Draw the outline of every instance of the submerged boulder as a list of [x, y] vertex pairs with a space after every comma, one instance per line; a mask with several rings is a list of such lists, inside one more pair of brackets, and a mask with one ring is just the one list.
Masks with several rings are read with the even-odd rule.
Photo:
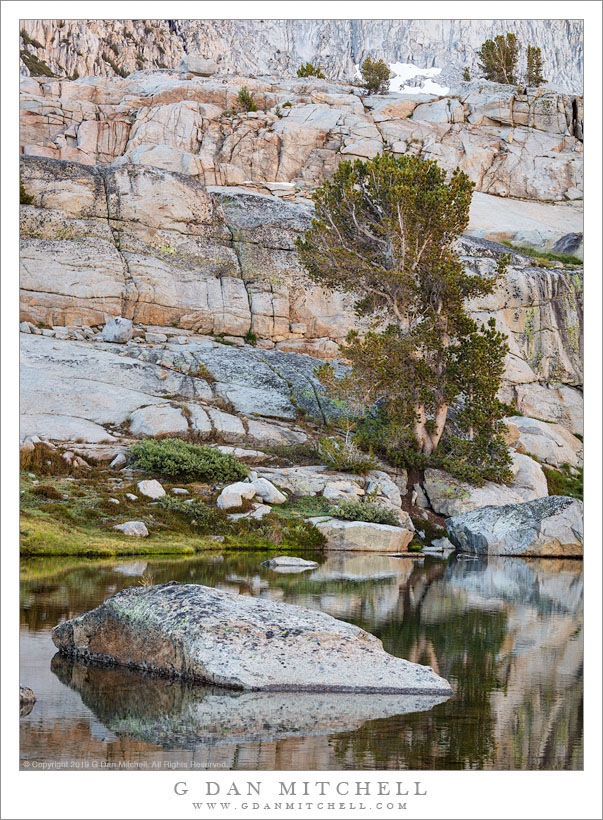
[[95, 609], [57, 625], [52, 632], [53, 641], [62, 654], [93, 661], [146, 670], [164, 675], [245, 690], [287, 690], [429, 694], [450, 694], [451, 686], [431, 669], [387, 654], [380, 640], [356, 626], [335, 619], [324, 613], [296, 606], [238, 595], [200, 585], [171, 583], [157, 586], [129, 588], [116, 593]]
[[574, 557], [583, 556], [583, 503], [575, 498], [560, 496], [552, 496], [518, 504], [485, 507], [451, 517], [446, 523], [450, 540], [462, 552], [475, 554]]

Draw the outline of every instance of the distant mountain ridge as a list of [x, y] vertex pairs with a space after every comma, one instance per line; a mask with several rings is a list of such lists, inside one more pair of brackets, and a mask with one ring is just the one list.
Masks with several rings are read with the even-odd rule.
[[385, 59], [389, 63], [411, 63], [420, 68], [441, 68], [440, 81], [451, 86], [460, 79], [464, 66], [477, 75], [477, 50], [486, 39], [508, 31], [514, 32], [524, 45], [533, 44], [542, 48], [545, 79], [561, 90], [581, 94], [583, 86], [583, 23], [579, 20], [194, 20], [28, 20], [21, 23], [21, 73], [65, 77], [126, 75], [137, 70], [152, 68], [177, 68], [184, 53], [195, 52], [217, 61], [222, 74], [293, 76], [302, 62], [310, 61], [321, 65], [328, 78], [348, 81], [353, 75], [355, 66], [368, 56]]

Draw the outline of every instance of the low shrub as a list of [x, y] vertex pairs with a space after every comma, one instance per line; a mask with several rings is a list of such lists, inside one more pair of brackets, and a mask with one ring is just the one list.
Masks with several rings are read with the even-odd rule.
[[237, 96], [238, 102], [243, 109], [248, 112], [257, 111], [257, 105], [251, 93], [245, 85], [240, 90]]
[[79, 468], [73, 467], [61, 456], [61, 450], [53, 449], [42, 443], [37, 443], [32, 451], [20, 451], [20, 467], [21, 471], [34, 473], [38, 475], [67, 475]]
[[135, 464], [147, 472], [182, 478], [189, 480], [206, 480], [218, 482], [231, 482], [241, 480], [248, 475], [248, 467], [230, 454], [224, 454], [217, 449], [204, 445], [193, 444], [179, 439], [167, 439], [159, 440], [147, 440], [133, 446], [130, 452]]
[[165, 496], [160, 501], [160, 506], [164, 509], [177, 513], [185, 517], [190, 524], [203, 531], [215, 534], [220, 530], [224, 530], [228, 524], [228, 520], [224, 511], [217, 507], [213, 507], [200, 500], [194, 499], [188, 502], [183, 499], [170, 496]]
[[320, 458], [326, 466], [333, 470], [363, 474], [377, 467], [377, 462], [372, 453], [364, 453], [351, 438], [339, 439], [321, 437], [318, 449]]
[[29, 205], [33, 203], [34, 197], [26, 192], [23, 185], [22, 181], [20, 179], [20, 205]]
[[309, 549], [323, 547], [326, 543], [326, 537], [311, 523], [295, 518], [286, 518], [274, 512], [267, 515], [261, 520], [247, 518], [239, 519], [232, 527], [238, 538], [244, 537], [249, 544], [269, 542], [275, 546], [301, 548]]
[[364, 503], [355, 501], [343, 501], [331, 509], [331, 515], [336, 518], [353, 521], [361, 521], [382, 524], [387, 524], [393, 526], [400, 526], [400, 522], [398, 517], [394, 511], [377, 503], [367, 502]]
[[566, 463], [558, 469], [544, 465], [542, 467], [544, 473], [547, 481], [547, 486], [549, 495], [555, 495], [568, 496], [583, 500], [583, 468], [575, 468], [577, 475], [572, 474], [570, 465]]
[[311, 495], [309, 496], [292, 496], [283, 504], [279, 506], [279, 514], [284, 515], [295, 515], [305, 517], [323, 516], [332, 514], [332, 506], [323, 496], [317, 495]]
[[55, 487], [51, 485], [39, 485], [34, 487], [32, 491], [34, 494], [42, 496], [48, 499], [58, 500], [63, 498], [62, 493]]

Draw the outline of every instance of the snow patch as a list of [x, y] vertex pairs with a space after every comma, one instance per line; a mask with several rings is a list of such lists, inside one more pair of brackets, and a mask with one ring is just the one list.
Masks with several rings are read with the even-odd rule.
[[[426, 69], [422, 69], [409, 63], [394, 63], [389, 65], [390, 70], [395, 75], [390, 81], [389, 90], [394, 92], [414, 94], [421, 93], [428, 93], [442, 96], [448, 93], [449, 88], [434, 82], [431, 78], [440, 74], [443, 69], [435, 67]], [[418, 77], [423, 77], [426, 79], [419, 85], [406, 85], [407, 81]]]
[[[390, 81], [389, 86], [389, 91], [406, 94], [416, 94], [423, 93], [443, 96], [448, 93], [449, 87], [438, 84], [431, 79], [441, 73], [442, 69], [436, 67], [425, 69], [420, 68], [410, 63], [398, 63], [389, 64], [390, 71], [395, 75]], [[423, 77], [426, 79], [419, 85], [406, 85], [407, 81], [417, 78], [418, 77]], [[360, 64], [355, 64], [354, 69], [354, 77], [357, 79], [362, 79], [360, 68]]]

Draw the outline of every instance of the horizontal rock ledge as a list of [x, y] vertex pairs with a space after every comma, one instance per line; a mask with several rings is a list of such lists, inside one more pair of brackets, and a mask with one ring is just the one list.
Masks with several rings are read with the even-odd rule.
[[172, 583], [157, 586], [129, 588], [116, 593], [95, 609], [58, 625], [52, 631], [53, 641], [62, 654], [96, 662], [153, 672], [158, 674], [242, 690], [348, 692], [447, 695], [452, 693], [450, 684], [427, 667], [385, 653], [379, 639], [356, 626], [338, 620], [324, 613], [292, 605], [237, 595], [204, 586]]

